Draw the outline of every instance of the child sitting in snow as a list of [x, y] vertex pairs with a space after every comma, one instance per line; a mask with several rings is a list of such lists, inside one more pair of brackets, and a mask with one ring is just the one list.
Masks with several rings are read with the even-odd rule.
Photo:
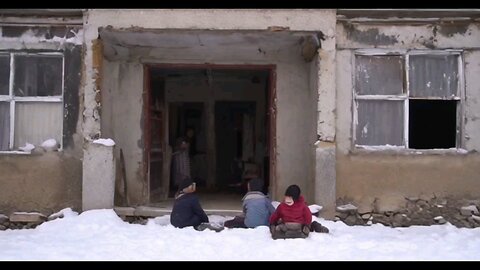
[[317, 232], [328, 232], [328, 229], [316, 221], [312, 222], [312, 214], [305, 201], [302, 195], [300, 195], [301, 191], [298, 185], [290, 185], [286, 191], [284, 200], [277, 208], [270, 218], [270, 229], [273, 239], [298, 238], [306, 238], [312, 229]]
[[237, 216], [233, 219], [225, 222], [224, 226], [228, 228], [254, 228], [258, 226], [269, 226], [269, 218], [275, 210], [270, 199], [262, 192], [263, 186], [263, 180], [259, 178], [254, 178], [249, 180], [247, 184], [248, 191], [242, 199], [243, 203], [243, 212], [244, 216]]
[[199, 201], [198, 196], [194, 193], [196, 189], [196, 185], [190, 177], [185, 177], [179, 186], [179, 191], [176, 196], [170, 218], [170, 222], [174, 227], [181, 228], [193, 226], [195, 230], [203, 231], [207, 228], [218, 232], [224, 229], [220, 226], [215, 226], [215, 224], [210, 224], [208, 217], [202, 208]]

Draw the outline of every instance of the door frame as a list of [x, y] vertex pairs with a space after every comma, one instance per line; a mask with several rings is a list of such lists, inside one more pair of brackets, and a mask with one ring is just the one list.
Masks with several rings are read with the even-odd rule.
[[[144, 142], [143, 155], [143, 160], [144, 184], [147, 188], [147, 201], [150, 202], [150, 197], [149, 156], [151, 146], [150, 127], [150, 112], [149, 108], [151, 91], [151, 78], [150, 73], [152, 68], [169, 69], [209, 69], [256, 70], [269, 72], [268, 80], [267, 101], [267, 122], [268, 127], [266, 136], [267, 138], [266, 146], [268, 147], [269, 155], [269, 176], [270, 196], [274, 199], [277, 193], [276, 172], [277, 155], [276, 148], [277, 144], [276, 135], [276, 118], [277, 113], [276, 94], [276, 65], [272, 64], [259, 65], [247, 64], [209, 64], [211, 63], [199, 64], [159, 63], [143, 63], [144, 76], [143, 103], [143, 138]], [[163, 122], [167, 124], [167, 129], [163, 129], [163, 133], [168, 131], [168, 118]], [[164, 114], [164, 117], [168, 117], [168, 106], [164, 106], [167, 113]], [[168, 133], [164, 138], [168, 141]]]

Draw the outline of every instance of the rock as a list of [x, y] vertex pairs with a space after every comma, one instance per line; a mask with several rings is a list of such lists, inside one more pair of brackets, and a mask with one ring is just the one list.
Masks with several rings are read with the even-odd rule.
[[406, 200], [412, 202], [417, 202], [415, 201], [419, 200], [419, 198], [415, 196], [410, 196], [412, 197], [405, 197]]
[[436, 216], [435, 218], [434, 216], [434, 221], [438, 224], [445, 224], [446, 222], [445, 218], [444, 218], [441, 216]]
[[133, 216], [135, 211], [135, 208], [131, 207], [114, 207], [114, 211], [120, 216]]
[[436, 198], [432, 200], [431, 199], [431, 203], [437, 206], [438, 207], [443, 207], [447, 205], [447, 200], [443, 198]]
[[465, 227], [469, 228], [473, 228], [475, 226], [471, 226], [473, 225], [467, 220], [463, 220], [461, 221], [464, 226]]
[[480, 216], [472, 215], [472, 218], [476, 221], [480, 223]]
[[424, 208], [428, 208], [426, 209], [430, 208], [430, 206], [427, 201], [423, 200], [419, 200], [416, 202], [417, 206], [418, 206], [423, 209]]
[[393, 217], [392, 222], [392, 226], [395, 227], [406, 227], [409, 225], [410, 219], [404, 214], [395, 214]]
[[384, 215], [380, 214], [374, 214], [373, 213], [372, 218], [373, 216], [372, 221], [374, 224], [379, 223], [380, 223], [386, 226], [391, 226], [390, 218]]
[[345, 224], [346, 224], [350, 226], [356, 225], [357, 223], [357, 217], [354, 215], [350, 215], [344, 220], [343, 220]]
[[0, 225], [0, 230], [5, 230], [8, 228], [6, 226], [2, 225]]
[[370, 213], [364, 213], [366, 214], [362, 214], [361, 217], [363, 220], [370, 220], [372, 216], [372, 214]]
[[468, 206], [464, 206], [460, 208], [460, 211], [462, 215], [467, 216], [471, 216], [473, 214], [479, 215], [479, 212], [476, 206], [474, 205], [470, 205]]
[[0, 224], [4, 224], [2, 223], [9, 221], [9, 219], [6, 215], [0, 214]]
[[349, 215], [349, 213], [345, 212], [339, 212], [339, 213], [337, 212], [336, 216], [340, 218], [339, 219], [343, 220], [347, 218]]
[[426, 194], [420, 194], [419, 199], [424, 201], [428, 202], [434, 199], [435, 197], [435, 195], [431, 194], [430, 195]]
[[64, 216], [64, 214], [62, 213], [55, 213], [57, 214], [53, 214], [48, 217], [48, 221], [50, 221], [54, 220], [58, 218], [63, 218]]
[[339, 212], [344, 212], [351, 213], [356, 212], [358, 208], [355, 206], [351, 204], [345, 204], [347, 205], [342, 205], [337, 207], [336, 210]]
[[33, 212], [29, 213], [25, 212], [16, 212], [10, 215], [10, 222], [30, 222], [39, 223], [44, 222], [47, 218], [46, 216], [40, 213]]
[[474, 217], [468, 217], [467, 219], [470, 224], [474, 226], [476, 225], [476, 223], [475, 219], [472, 218]]

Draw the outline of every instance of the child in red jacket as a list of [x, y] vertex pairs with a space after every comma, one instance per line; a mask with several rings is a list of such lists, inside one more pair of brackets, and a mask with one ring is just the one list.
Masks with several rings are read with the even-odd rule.
[[322, 227], [319, 222], [314, 221], [312, 224], [312, 215], [302, 195], [300, 195], [301, 191], [298, 185], [291, 185], [286, 189], [284, 201], [278, 206], [276, 210], [271, 216], [269, 220], [272, 236], [273, 239], [286, 238], [305, 238], [309, 236], [311, 225], [316, 232], [317, 223]]

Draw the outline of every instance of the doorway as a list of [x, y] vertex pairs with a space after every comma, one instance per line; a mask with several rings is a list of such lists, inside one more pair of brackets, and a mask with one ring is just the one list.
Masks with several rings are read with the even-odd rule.
[[255, 172], [265, 180], [265, 193], [271, 190], [274, 184], [275, 156], [275, 133], [275, 86], [275, 66], [269, 65], [248, 66], [242, 65], [199, 65], [153, 64], [147, 65], [146, 72], [147, 99], [145, 133], [145, 159], [151, 203], [165, 200], [172, 197], [175, 191], [175, 185], [172, 181], [172, 156], [176, 150], [175, 144], [179, 137], [185, 137], [189, 133], [193, 133], [193, 138], [189, 143], [190, 170], [191, 176], [197, 184], [199, 193], [212, 194], [213, 198], [226, 197], [237, 195], [246, 191], [241, 185], [247, 173]]

